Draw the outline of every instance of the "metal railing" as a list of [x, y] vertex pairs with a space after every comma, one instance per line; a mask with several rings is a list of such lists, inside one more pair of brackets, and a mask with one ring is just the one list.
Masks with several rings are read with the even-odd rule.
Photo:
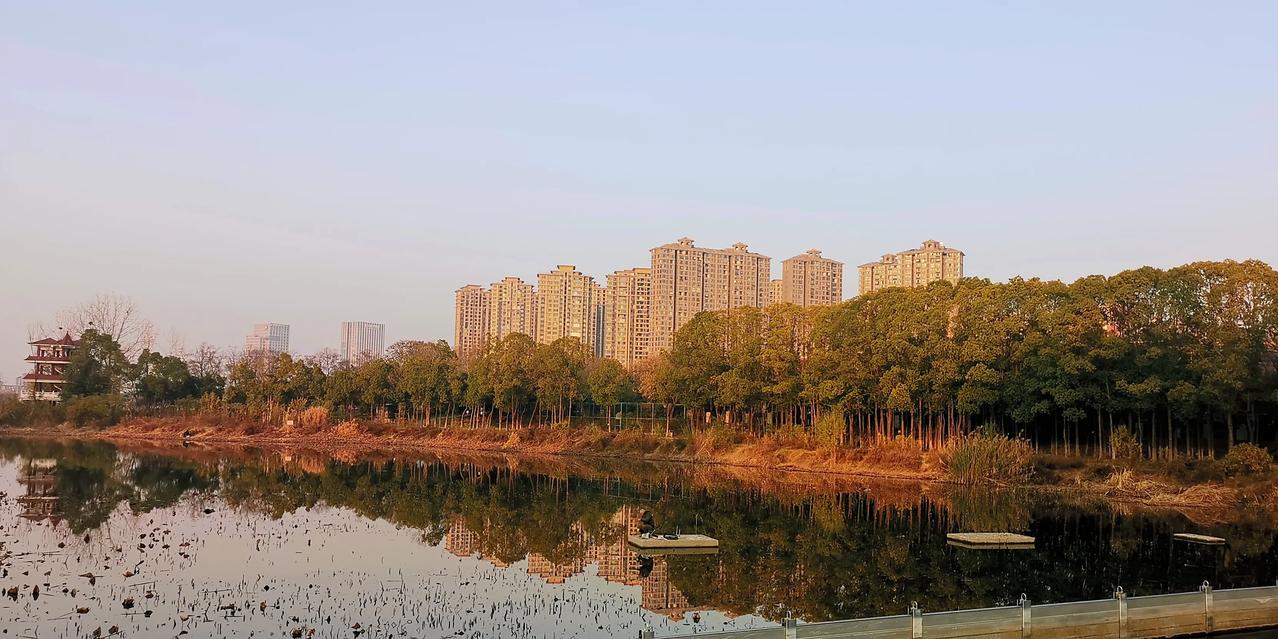
[[[799, 624], [795, 619], [785, 619], [780, 627], [718, 632], [699, 632], [695, 636], [729, 639], [963, 639], [976, 637], [1002, 639], [1154, 639], [1278, 627], [1278, 585], [1215, 591], [1206, 581], [1197, 592], [1130, 597], [1118, 587], [1112, 599], [1039, 605], [1034, 606], [1023, 594], [1017, 606], [929, 613], [925, 613], [914, 603], [904, 615], [851, 620]], [[647, 629], [640, 633], [641, 639], [654, 639], [653, 630]]]

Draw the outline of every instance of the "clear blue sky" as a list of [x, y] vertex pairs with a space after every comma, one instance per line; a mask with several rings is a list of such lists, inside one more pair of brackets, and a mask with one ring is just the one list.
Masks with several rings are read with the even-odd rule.
[[966, 252], [968, 274], [1002, 280], [1014, 275], [1067, 279], [1144, 265], [1169, 266], [1197, 259], [1278, 257], [1278, 2], [939, 2], [353, 3], [329, 7], [310, 2], [80, 3], [0, 1], [0, 371], [8, 380], [20, 373], [27, 325], [102, 291], [131, 295], [160, 328], [161, 347], [177, 332], [190, 344], [236, 345], [255, 320], [290, 323], [295, 351], [337, 346], [339, 321], [361, 319], [387, 323], [388, 338], [451, 338], [453, 289], [514, 274], [529, 279], [559, 263], [573, 263], [594, 276], [648, 262], [648, 248], [686, 235], [709, 247], [743, 241], [777, 261], [815, 246], [852, 266], [933, 237]]

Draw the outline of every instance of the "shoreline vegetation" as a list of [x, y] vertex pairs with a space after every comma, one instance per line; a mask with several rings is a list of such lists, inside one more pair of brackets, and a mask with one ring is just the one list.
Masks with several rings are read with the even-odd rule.
[[[369, 454], [454, 454], [501, 455], [521, 459], [538, 459], [569, 468], [574, 460], [606, 462], [680, 464], [713, 470], [738, 479], [786, 484], [803, 491], [803, 484], [841, 481], [908, 482], [935, 489], [1022, 489], [1072, 495], [1146, 509], [1193, 513], [1193, 518], [1224, 522], [1255, 510], [1278, 516], [1278, 482], [1267, 451], [1242, 444], [1234, 449], [1255, 456], [1250, 461], [1239, 462], [1236, 455], [1219, 460], [1158, 461], [1134, 457], [1124, 461], [1037, 453], [1028, 443], [991, 432], [976, 432], [938, 448], [926, 449], [917, 441], [902, 436], [855, 448], [824, 446], [805, 438], [761, 437], [715, 427], [683, 434], [544, 426], [513, 429], [424, 427], [405, 423], [348, 420], [336, 423], [318, 419], [313, 411], [311, 422], [274, 425], [206, 413], [179, 417], [135, 417], [106, 428], [62, 427], [3, 429], [0, 433], [25, 437], [91, 439], [169, 446], [214, 445], [267, 448], [301, 448], [347, 461]], [[1252, 467], [1236, 470], [1238, 463], [1252, 463]]]
[[99, 429], [94, 436], [245, 442], [330, 443], [334, 449], [376, 446], [409, 449], [447, 448], [656, 460], [900, 478], [957, 485], [1034, 486], [1179, 508], [1278, 509], [1273, 451], [1278, 443], [1278, 272], [1262, 261], [1197, 262], [1165, 270], [1147, 267], [1069, 282], [1014, 278], [1002, 284], [976, 278], [876, 291], [833, 306], [803, 307], [787, 304], [698, 313], [678, 329], [670, 346], [627, 367], [573, 337], [542, 343], [518, 332], [488, 340], [480, 353], [457, 354], [446, 342], [402, 341], [353, 361], [268, 352], [224, 353], [205, 344], [192, 353], [161, 355], [128, 337], [139, 332], [109, 318], [136, 317], [126, 299], [87, 304], [67, 326], [82, 326], [57, 404], [0, 398], [0, 426]]

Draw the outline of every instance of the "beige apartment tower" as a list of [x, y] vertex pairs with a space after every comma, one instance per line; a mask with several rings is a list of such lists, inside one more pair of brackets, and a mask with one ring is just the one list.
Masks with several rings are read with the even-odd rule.
[[963, 277], [964, 252], [946, 247], [940, 242], [928, 239], [919, 248], [882, 256], [880, 261], [859, 265], [859, 295], [891, 287], [922, 287], [939, 280], [944, 280], [956, 283]]
[[766, 306], [782, 303], [783, 299], [783, 279], [774, 279], [769, 282], [769, 294]]
[[843, 263], [823, 257], [818, 249], [812, 249], [802, 254], [784, 260], [782, 266], [782, 282], [780, 294], [776, 303], [789, 303], [803, 307], [839, 304], [842, 300], [843, 282]]
[[533, 286], [524, 282], [519, 278], [511, 276], [492, 284], [488, 293], [487, 332], [486, 337], [491, 340], [499, 340], [512, 333], [521, 333], [532, 337], [536, 337], [536, 298]]
[[603, 328], [602, 333], [604, 357], [612, 358], [628, 368], [649, 355], [651, 338], [652, 274], [651, 268], [635, 268], [615, 272], [607, 276], [604, 292]]
[[538, 275], [538, 288], [536, 296], [537, 317], [535, 338], [538, 343], [548, 344], [565, 337], [577, 338], [593, 354], [597, 354], [600, 343], [598, 334], [600, 326], [599, 320], [602, 297], [600, 290], [593, 278], [580, 272], [572, 265], [558, 265], [556, 270]]
[[481, 286], [472, 284], [458, 289], [455, 294], [455, 322], [454, 347], [458, 356], [464, 360], [469, 360], [481, 354], [485, 348], [488, 328], [489, 292]]
[[652, 313], [651, 352], [670, 349], [675, 332], [700, 312], [723, 310], [742, 307], [764, 308], [771, 299], [770, 257], [748, 251], [747, 244], [738, 243], [727, 249], [709, 249], [696, 247], [692, 239], [684, 237], [676, 242], [651, 249], [652, 295]]

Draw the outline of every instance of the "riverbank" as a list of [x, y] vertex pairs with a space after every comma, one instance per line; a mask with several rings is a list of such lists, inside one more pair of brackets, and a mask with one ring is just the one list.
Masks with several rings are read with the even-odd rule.
[[[685, 464], [726, 469], [737, 475], [778, 471], [813, 477], [845, 477], [876, 480], [908, 481], [937, 486], [960, 485], [947, 473], [944, 450], [925, 451], [913, 440], [890, 440], [866, 447], [822, 447], [805, 441], [744, 435], [712, 429], [687, 435], [669, 436], [632, 430], [618, 431], [540, 427], [516, 429], [447, 429], [410, 425], [369, 422], [280, 427], [230, 421], [214, 415], [189, 418], [135, 418], [106, 429], [85, 429], [66, 426], [53, 429], [9, 429], [6, 433], [139, 442], [223, 444], [269, 447], [302, 447], [341, 458], [388, 451], [426, 453], [445, 451], [559, 458], [580, 458]], [[1227, 518], [1231, 512], [1258, 509], [1278, 514], [1278, 489], [1271, 477], [1253, 477], [1245, 480], [1210, 477], [1210, 473], [1171, 472], [1167, 466], [1150, 462], [1119, 465], [1102, 459], [1035, 455], [1024, 482], [990, 482], [998, 487], [1027, 488], [1072, 494], [1145, 507], [1200, 511], [1199, 516], [1216, 519]]]

